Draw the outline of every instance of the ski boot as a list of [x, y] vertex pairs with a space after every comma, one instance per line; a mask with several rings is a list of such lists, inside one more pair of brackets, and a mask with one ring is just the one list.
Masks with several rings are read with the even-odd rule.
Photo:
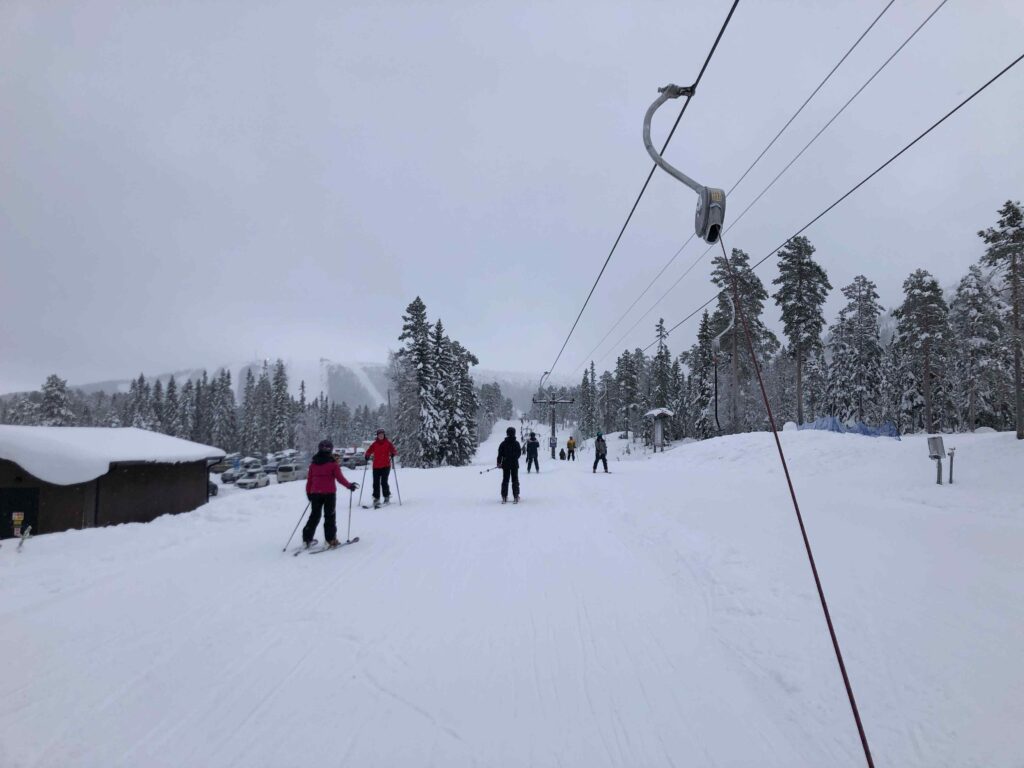
[[304, 549], [310, 549], [317, 544], [318, 544], [318, 540], [315, 538], [309, 541], [306, 541], [303, 543]]
[[389, 497], [384, 497], [383, 504], [385, 506], [389, 505], [390, 503], [390, 497], [388, 496]]
[[501, 498], [501, 502], [502, 504], [506, 504], [507, 502], [507, 498], [508, 497], [504, 496]]
[[380, 500], [375, 498], [373, 501], [373, 505], [372, 505], [374, 509], [379, 509], [381, 505]]
[[336, 537], [326, 542], [325, 546], [328, 548], [335, 548], [341, 545], [340, 541]]
[[520, 500], [520, 498], [519, 496], [515, 496], [513, 500], [514, 505], [515, 504], [518, 504]]

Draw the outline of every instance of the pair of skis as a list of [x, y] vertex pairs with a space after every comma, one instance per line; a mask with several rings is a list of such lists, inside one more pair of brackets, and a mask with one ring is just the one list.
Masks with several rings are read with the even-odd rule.
[[[318, 547], [311, 546], [309, 547], [303, 546], [293, 552], [293, 556], [297, 556], [304, 553], [309, 554], [318, 554], [329, 551], [340, 549], [346, 546], [361, 541], [358, 536], [351, 539], [333, 546], [328, 544]], [[317, 544], [316, 539], [311, 544]]]

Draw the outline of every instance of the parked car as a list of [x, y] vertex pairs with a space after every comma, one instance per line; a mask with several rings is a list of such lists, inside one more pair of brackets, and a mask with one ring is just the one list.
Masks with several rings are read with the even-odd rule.
[[221, 475], [222, 483], [228, 484], [235, 483], [238, 479], [244, 475], [247, 470], [240, 467], [238, 468], [232, 468], [224, 471]]
[[217, 496], [219, 491], [219, 486], [211, 480], [208, 480], [208, 497]]
[[270, 484], [269, 476], [265, 472], [261, 471], [252, 470], [245, 473], [236, 483], [237, 487], [244, 489], [252, 489], [264, 487]]
[[220, 474], [234, 467], [234, 463], [239, 458], [240, 454], [236, 453], [232, 453], [227, 455], [221, 460], [210, 467], [210, 471]]
[[298, 464], [289, 462], [280, 464], [277, 469], [277, 481], [280, 483], [307, 478], [308, 474], [308, 467], [304, 464]]
[[268, 473], [277, 473], [279, 467], [279, 463], [277, 459], [272, 459], [263, 464], [263, 470]]

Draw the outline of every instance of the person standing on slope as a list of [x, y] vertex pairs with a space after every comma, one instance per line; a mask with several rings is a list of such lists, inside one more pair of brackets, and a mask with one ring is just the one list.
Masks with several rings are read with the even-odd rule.
[[318, 446], [318, 451], [313, 457], [307, 474], [306, 492], [311, 508], [310, 517], [303, 529], [303, 543], [308, 549], [314, 542], [314, 536], [322, 514], [324, 518], [324, 531], [326, 545], [330, 547], [339, 546], [336, 524], [336, 481], [351, 492], [358, 489], [358, 483], [351, 483], [344, 477], [338, 464], [332, 456], [333, 446], [331, 440], [322, 440]]
[[497, 457], [497, 466], [502, 469], [501, 493], [502, 503], [507, 503], [509, 481], [511, 480], [514, 503], [519, 503], [520, 489], [518, 474], [518, 461], [522, 453], [520, 445], [516, 439], [514, 427], [509, 427], [506, 431], [506, 438], [499, 446]]
[[393, 457], [397, 456], [397, 452], [394, 446], [387, 438], [384, 429], [377, 429], [376, 439], [366, 451], [364, 456], [369, 460], [372, 455], [373, 493], [373, 507], [378, 509], [380, 505], [381, 491], [383, 490], [384, 505], [390, 504], [390, 493], [388, 478], [391, 470]]
[[538, 452], [540, 443], [535, 433], [531, 432], [530, 437], [526, 444], [527, 464], [527, 473], [529, 474], [532, 465], [539, 474]]
[[576, 460], [576, 442], [573, 436], [570, 436], [567, 442], [567, 459], [574, 461]]
[[603, 463], [604, 472], [608, 474], [607, 453], [607, 444], [601, 432], [597, 432], [595, 443], [595, 458], [593, 466], [593, 471], [595, 474], [599, 462]]

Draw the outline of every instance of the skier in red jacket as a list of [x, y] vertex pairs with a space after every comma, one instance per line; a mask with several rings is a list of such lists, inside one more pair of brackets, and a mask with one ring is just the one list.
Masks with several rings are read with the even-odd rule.
[[303, 543], [308, 549], [315, 541], [313, 537], [323, 512], [325, 541], [328, 547], [339, 546], [336, 524], [336, 481], [351, 492], [358, 489], [358, 483], [351, 483], [344, 477], [339, 466], [332, 455], [333, 445], [330, 440], [322, 440], [318, 446], [318, 451], [314, 456], [309, 467], [306, 485], [306, 493], [311, 506], [310, 517], [303, 529]]
[[378, 429], [376, 435], [376, 439], [366, 451], [364, 456], [369, 460], [372, 455], [373, 485], [373, 508], [379, 508], [380, 504], [381, 490], [383, 489], [383, 503], [386, 505], [390, 503], [390, 491], [388, 480], [392, 464], [392, 458], [398, 455], [394, 445], [387, 439], [384, 429]]

